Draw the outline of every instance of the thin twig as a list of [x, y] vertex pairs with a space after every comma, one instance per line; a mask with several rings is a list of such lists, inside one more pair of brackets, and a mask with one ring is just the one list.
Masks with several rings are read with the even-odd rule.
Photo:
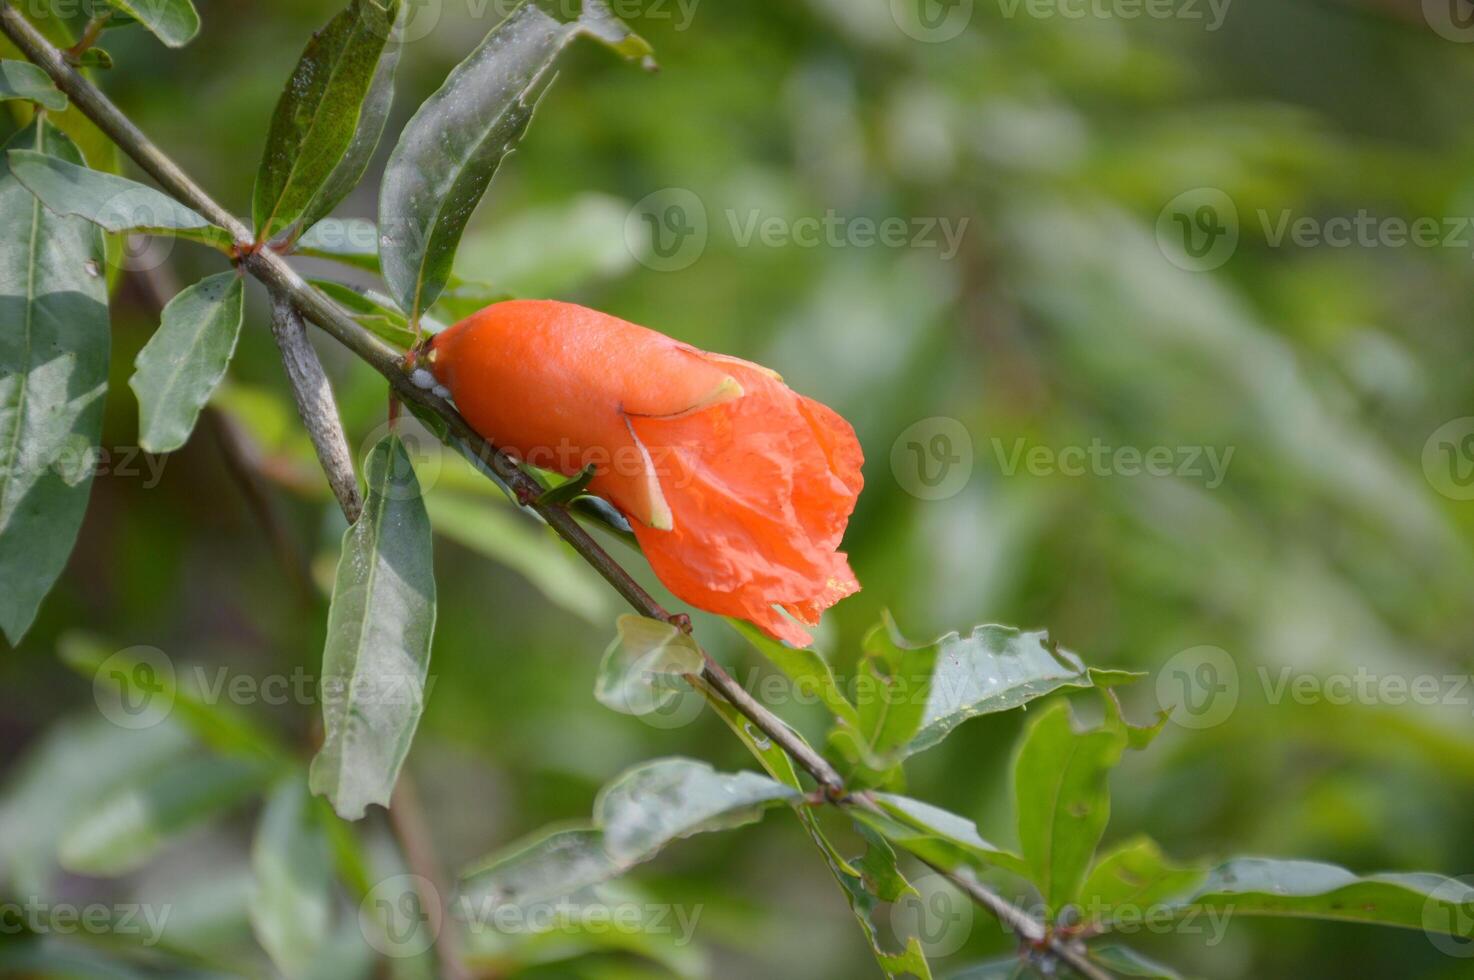
[[303, 319], [287, 297], [279, 293], [272, 295], [272, 328], [301, 418], [309, 434], [321, 466], [349, 524], [356, 522], [363, 509], [363, 501], [354, 472], [352, 456], [327, 376], [306, 335]]
[[431, 894], [420, 894], [421, 903], [434, 903], [441, 929], [435, 945], [442, 980], [470, 980], [471, 976], [461, 955], [460, 937], [449, 914], [449, 887], [438, 858], [427, 819], [412, 777], [405, 771], [399, 776], [388, 811], [390, 829], [399, 845], [411, 873], [428, 884]]
[[[297, 310], [382, 374], [402, 400], [417, 404], [443, 419], [453, 437], [470, 450], [505, 484], [521, 504], [533, 510], [640, 614], [674, 624], [690, 632], [689, 618], [670, 614], [612, 558], [564, 506], [539, 501], [544, 488], [513, 461], [472, 429], [449, 402], [413, 384], [404, 368], [404, 354], [378, 338], [307, 282], [276, 251], [253, 244], [251, 231], [203, 190], [98, 89], [67, 64], [63, 56], [6, 0], [0, 0], [0, 30], [34, 63], [43, 69], [78, 108], [164, 189], [232, 236], [239, 265], [276, 292], [288, 297]], [[705, 653], [702, 676], [821, 785], [830, 802], [850, 802], [838, 772], [752, 696]], [[1088, 961], [1076, 945], [1048, 934], [1040, 923], [969, 876], [937, 869], [1025, 941], [1039, 946], [1090, 980], [1109, 980], [1109, 974]]]

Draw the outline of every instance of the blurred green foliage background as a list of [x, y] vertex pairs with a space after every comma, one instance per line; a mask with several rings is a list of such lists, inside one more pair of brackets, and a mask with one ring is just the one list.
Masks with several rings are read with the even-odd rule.
[[[1218, 646], [1237, 664], [1240, 694], [1228, 718], [1206, 729], [1177, 725], [1116, 772], [1110, 841], [1147, 831], [1180, 859], [1247, 853], [1323, 859], [1358, 869], [1474, 870], [1474, 689], [1464, 689], [1474, 637], [1474, 508], [1424, 455], [1435, 429], [1474, 411], [1471, 301], [1474, 48], [1431, 30], [1416, 0], [1232, 0], [1222, 16], [1127, 17], [980, 0], [927, 9], [968, 13], [959, 35], [929, 41], [901, 0], [663, 1], [628, 19], [656, 47], [660, 73], [640, 73], [590, 44], [576, 50], [470, 228], [458, 270], [516, 294], [576, 300], [710, 348], [764, 362], [853, 421], [866, 451], [866, 487], [845, 542], [865, 590], [828, 614], [818, 642], [842, 675], [884, 608], [917, 640], [987, 621], [1044, 629], [1091, 664], [1161, 671], [1181, 650]], [[220, 412], [157, 475], [135, 458], [136, 409], [125, 380], [158, 315], [147, 288], [126, 278], [115, 301], [113, 375], [104, 440], [115, 470], [101, 475], [69, 570], [21, 647], [0, 659], [0, 750], [10, 771], [58, 725], [96, 723], [91, 690], [54, 658], [60, 636], [81, 628], [113, 646], [156, 645], [174, 660], [255, 677], [317, 671], [340, 522], [298, 430], [257, 289]], [[440, 601], [428, 708], [409, 762], [447, 864], [456, 867], [551, 822], [586, 816], [597, 787], [624, 766], [658, 754], [689, 754], [732, 769], [750, 762], [711, 713], [669, 730], [604, 710], [589, 693], [618, 600], [556, 543], [426, 440], [419, 472], [432, 491]], [[135, 30], [107, 36], [117, 67], [101, 81], [118, 103], [227, 206], [244, 213], [273, 103], [307, 36], [337, 8], [330, 0], [207, 0], [199, 40], [172, 53]], [[651, 894], [702, 908], [697, 940], [673, 965], [719, 977], [847, 978], [875, 971], [842, 899], [794, 821], [775, 817], [754, 828], [675, 846], [633, 880]], [[1467, 976], [1419, 933], [1344, 925], [1242, 920], [1213, 946], [1197, 935], [1142, 936], [1138, 946], [1207, 977]], [[59, 895], [168, 894], [197, 913], [198, 944], [250, 945], [242, 907], [249, 811], [172, 846], [147, 870], [117, 885], [40, 872]], [[1009, 840], [1008, 757], [1023, 714], [976, 719], [911, 766], [909, 793], [976, 818], [986, 837]], [[391, 134], [492, 25], [483, 3], [443, 0], [415, 15], [439, 20], [405, 49]], [[966, 223], [959, 247], [742, 242], [750, 218], [820, 219], [836, 216]], [[1064, 474], [1009, 460], [1018, 447], [1091, 447], [1231, 452], [1220, 483], [1201, 475]], [[1237, 212], [1237, 245], [1220, 265], [1198, 272], [1172, 262], [1170, 201], [1201, 187], [1223, 191]], [[1378, 219], [1432, 217], [1458, 240], [1429, 247], [1372, 240], [1342, 247], [1274, 238], [1282, 216], [1319, 222], [1364, 212]], [[1437, 701], [1274, 697], [1285, 667], [1295, 676], [1439, 677]], [[355, 444], [366, 450], [386, 419], [383, 381], [325, 340], [320, 343]], [[690, 201], [704, 212], [705, 242], [668, 269], [639, 247], [642, 202]], [[918, 497], [907, 442], [943, 430], [972, 468], [946, 499]], [[214, 255], [180, 243], [156, 278], [167, 290], [219, 269]], [[765, 674], [722, 624], [698, 618], [699, 633], [744, 681]], [[636, 962], [593, 955], [533, 971], [546, 976], [642, 977]], [[314, 705], [246, 707], [308, 749]], [[942, 970], [1009, 947], [980, 912], [964, 948], [936, 962]], [[46, 865], [47, 827], [0, 842], [0, 857]], [[1172, 687], [1170, 671], [1125, 693], [1132, 712], [1145, 716]], [[374, 172], [340, 214], [374, 217]], [[778, 706], [800, 728], [819, 723], [813, 707]]]

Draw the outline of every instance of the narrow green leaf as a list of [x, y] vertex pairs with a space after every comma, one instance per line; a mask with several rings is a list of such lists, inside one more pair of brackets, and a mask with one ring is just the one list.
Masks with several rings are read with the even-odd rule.
[[160, 770], [124, 786], [89, 809], [64, 835], [58, 848], [61, 865], [74, 873], [114, 877], [138, 869], [174, 837], [235, 806], [263, 786], [268, 769], [239, 759], [197, 757]]
[[457, 915], [475, 921], [493, 923], [510, 908], [527, 910], [567, 901], [649, 859], [673, 840], [739, 826], [760, 818], [766, 806], [797, 800], [800, 794], [789, 786], [753, 773], [719, 774], [708, 765], [685, 758], [659, 759], [627, 770], [604, 787], [595, 802], [594, 826], [557, 829], [493, 855], [462, 874], [454, 907]]
[[254, 888], [250, 904], [250, 917], [255, 936], [283, 977], [294, 980], [307, 976], [329, 940], [333, 894], [332, 854], [323, 826], [317, 818], [316, 806], [299, 774], [280, 782], [263, 811], [252, 848]]
[[336, 261], [349, 266], [376, 273], [380, 271], [379, 252], [379, 235], [377, 227], [373, 222], [362, 219], [345, 219], [333, 218], [318, 222], [300, 236], [291, 250], [294, 254]]
[[182, 47], [194, 38], [200, 29], [200, 18], [190, 0], [105, 0], [108, 4], [135, 20], [169, 47]]
[[100, 70], [110, 70], [114, 65], [113, 59], [109, 52], [99, 47], [94, 46], [88, 48], [77, 57], [76, 64], [79, 68], [90, 68]]
[[[33, 622], [37, 609], [67, 562], [89, 498], [107, 383], [110, 341], [102, 234], [93, 225], [47, 211], [14, 174], [8, 160], [0, 162], [0, 226], [14, 247], [0, 249], [0, 452], [0, 627], [11, 644], [17, 644]], [[40, 119], [12, 138], [6, 148], [48, 155], [73, 164], [82, 162], [76, 147], [55, 128]]]
[[626, 868], [605, 852], [602, 831], [585, 827], [555, 830], [533, 839], [515, 844], [463, 873], [452, 908], [457, 916], [473, 922], [493, 922], [510, 907], [525, 912], [558, 903], [620, 874]]
[[931, 804], [896, 794], [874, 793], [874, 799], [892, 820], [876, 820], [875, 815], [856, 809], [852, 815], [866, 822], [893, 842], [925, 859], [951, 870], [961, 865], [996, 867], [1027, 877], [1030, 869], [1022, 858], [983, 839], [972, 821]]
[[899, 780], [899, 771], [894, 769], [907, 753], [907, 748], [920, 730], [941, 642], [916, 646], [907, 643], [887, 615], [884, 622], [871, 630], [862, 642], [863, 656], [857, 666], [860, 740], [874, 759], [859, 766], [854, 778], [867, 784], [896, 784]]
[[388, 43], [401, 10], [399, 0], [353, 0], [322, 29], [314, 34], [300, 58], [276, 106], [254, 189], [253, 210], [257, 240], [268, 241], [311, 225], [331, 211], [358, 183], [382, 134], [392, 100], [394, 75], [400, 45]]
[[970, 718], [1013, 709], [1060, 689], [1091, 687], [1091, 674], [1077, 655], [1057, 648], [1044, 632], [1029, 632], [1006, 626], [984, 625], [975, 627], [966, 638], [954, 632], [936, 641], [936, 668], [931, 680], [920, 730], [905, 749], [908, 756], [941, 742], [955, 727]]
[[52, 212], [61, 215], [81, 217], [113, 233], [140, 233], [181, 237], [224, 250], [232, 244], [228, 233], [162, 192], [119, 176], [87, 168], [79, 160], [71, 161], [23, 149], [14, 149], [8, 154], [14, 175]]
[[1028, 969], [1028, 960], [1019, 955], [1011, 955], [974, 964], [954, 973], [948, 975], [947, 980], [1019, 980], [1037, 975]]
[[530, 122], [538, 99], [552, 79], [552, 62], [576, 36], [591, 35], [629, 56], [643, 56], [649, 49], [610, 15], [601, 0], [585, 0], [580, 18], [564, 23], [531, 2], [525, 3], [489, 33], [483, 43], [451, 73], [442, 87], [421, 105], [404, 129], [386, 167], [380, 195], [381, 256], [385, 278], [401, 307], [415, 319], [432, 305], [449, 279], [455, 252], [466, 225], [504, 157], [517, 145]]
[[607, 649], [599, 668], [594, 692], [596, 699], [607, 707], [624, 714], [649, 715], [667, 707], [690, 688], [687, 676], [700, 674], [704, 663], [700, 650], [688, 635], [670, 624], [644, 617], [625, 614], [617, 620], [618, 636]]
[[42, 69], [26, 61], [5, 59], [0, 61], [0, 101], [13, 100], [25, 100], [33, 102], [52, 112], [63, 112], [68, 106], [68, 98], [55, 87], [50, 78]]
[[1068, 702], [1060, 701], [1041, 712], [1028, 726], [1015, 759], [1014, 776], [1020, 846], [1035, 883], [1053, 915], [1075, 900], [1109, 818], [1110, 800], [1107, 777], [1124, 752], [1126, 736], [1112, 727], [1076, 734]]
[[1206, 871], [1198, 867], [1185, 867], [1172, 864], [1153, 841], [1145, 837], [1136, 837], [1116, 846], [1098, 859], [1080, 891], [1082, 918], [1108, 928], [1114, 923], [1129, 919], [1138, 922], [1169, 902], [1192, 892], [1203, 882]]
[[0, 793], [0, 890], [9, 894], [53, 894], [50, 880], [54, 867], [58, 842], [70, 823], [95, 808], [97, 800], [165, 765], [171, 765], [192, 749], [190, 739], [181, 727], [167, 722], [140, 729], [120, 728], [94, 711], [84, 716], [61, 718], [22, 751]]
[[1432, 873], [1386, 873], [1360, 876], [1335, 865], [1307, 861], [1243, 857], [1228, 861], [1211, 871], [1197, 892], [1174, 907], [1178, 916], [1222, 911], [1232, 915], [1263, 915], [1338, 920], [1423, 930], [1431, 934], [1457, 937], [1461, 949], [1474, 940], [1474, 923], [1468, 910], [1474, 906], [1474, 886], [1463, 880]]
[[1090, 959], [1117, 976], [1147, 978], [1151, 980], [1182, 980], [1181, 975], [1171, 968], [1150, 959], [1130, 948], [1117, 945], [1091, 947], [1089, 953]]
[[849, 864], [860, 872], [853, 875], [831, 864], [831, 870], [840, 884], [853, 913], [867, 939], [877, 963], [887, 978], [915, 978], [930, 980], [932, 974], [918, 937], [910, 934], [900, 950], [889, 948], [882, 938], [876, 915], [881, 903], [897, 903], [908, 896], [919, 900], [919, 895], [899, 871], [895, 853], [885, 840], [866, 825], [857, 823], [856, 829], [867, 844], [866, 853]]
[[603, 828], [605, 850], [618, 861], [628, 864], [646, 860], [670, 841], [706, 832], [731, 828], [758, 820], [767, 806], [782, 802], [791, 802], [801, 797], [798, 792], [770, 778], [749, 772], [723, 774], [704, 763], [680, 757], [652, 761], [626, 771], [602, 789], [595, 803], [595, 822]]
[[747, 622], [728, 618], [726, 622], [752, 644], [757, 650], [794, 683], [798, 694], [805, 697], [815, 697], [823, 703], [835, 720], [837, 730], [847, 737], [858, 739], [862, 730], [859, 712], [840, 689], [829, 663], [813, 648], [794, 648], [768, 636]]
[[415, 473], [400, 438], [389, 434], [370, 451], [363, 468], [368, 489], [363, 516], [345, 532], [329, 614], [323, 661], [324, 744], [310, 766], [311, 790], [327, 796], [340, 816], [353, 821], [362, 817], [368, 804], [387, 805], [422, 712], [436, 610], [436, 589], [433, 575], [431, 528]]
[[129, 384], [140, 406], [139, 445], [148, 452], [163, 453], [177, 449], [188, 440], [201, 410], [224, 375], [235, 349], [243, 319], [243, 280], [236, 271], [228, 271], [208, 277], [178, 294], [164, 307], [160, 328], [139, 352]]
[[398, 346], [407, 348], [415, 342], [415, 335], [404, 315], [388, 297], [374, 290], [323, 279], [310, 279], [310, 283], [330, 298], [346, 311], [359, 323], [380, 337]]
[[437, 491], [427, 497], [427, 504], [436, 532], [519, 573], [552, 603], [594, 624], [606, 623], [612, 609], [607, 585], [547, 529], [530, 522], [510, 508], [485, 499], [471, 499]]

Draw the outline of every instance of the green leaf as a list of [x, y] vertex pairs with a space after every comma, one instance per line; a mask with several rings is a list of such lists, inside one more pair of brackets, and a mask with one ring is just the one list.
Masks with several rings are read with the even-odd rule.
[[595, 464], [588, 464], [575, 475], [543, 492], [536, 501], [542, 505], [568, 504], [586, 492], [589, 483], [597, 472]]
[[89, 809], [65, 834], [58, 845], [61, 865], [74, 873], [112, 877], [138, 869], [172, 838], [228, 810], [260, 789], [268, 771], [256, 764], [237, 759], [197, 757], [160, 770], [124, 786]]
[[114, 65], [113, 59], [109, 52], [104, 49], [93, 46], [84, 51], [76, 58], [76, 66], [80, 68], [91, 68], [101, 70], [110, 70]]
[[974, 964], [959, 971], [948, 975], [947, 980], [1014, 980], [1035, 975], [1027, 968], [1027, 960], [1018, 955], [1011, 955]]
[[479, 922], [494, 922], [509, 907], [524, 911], [568, 900], [650, 859], [672, 840], [735, 827], [759, 819], [765, 806], [796, 800], [800, 794], [792, 788], [753, 773], [720, 774], [706, 764], [687, 759], [673, 758], [652, 761], [623, 772], [601, 790], [594, 807], [594, 826], [557, 829], [499, 853], [462, 873], [454, 908], [458, 915]]
[[1339, 866], [1308, 861], [1242, 857], [1233, 859], [1212, 870], [1197, 892], [1173, 908], [1178, 917], [1220, 911], [1233, 915], [1265, 915], [1336, 920], [1424, 930], [1428, 933], [1458, 937], [1464, 949], [1474, 938], [1474, 922], [1469, 913], [1474, 904], [1474, 887], [1462, 880], [1431, 873], [1388, 873], [1359, 876]]
[[54, 214], [81, 217], [113, 233], [140, 233], [181, 237], [224, 250], [232, 245], [229, 234], [168, 195], [142, 184], [80, 165], [80, 160], [70, 161], [23, 149], [14, 149], [8, 153], [14, 175]]
[[605, 851], [602, 832], [594, 828], [571, 828], [553, 831], [530, 841], [519, 842], [463, 873], [452, 908], [458, 916], [474, 922], [492, 922], [502, 909], [513, 908], [525, 912], [559, 902], [619, 875], [625, 868]]
[[70, 823], [95, 808], [97, 801], [123, 786], [135, 782], [162, 766], [172, 764], [190, 750], [190, 739], [181, 727], [167, 722], [140, 729], [122, 729], [95, 712], [84, 716], [62, 718], [22, 750], [0, 795], [0, 890], [12, 894], [51, 894], [50, 880], [59, 840]]
[[54, 112], [64, 111], [68, 106], [68, 98], [55, 87], [50, 78], [42, 69], [26, 61], [5, 59], [0, 61], [0, 101], [13, 100], [28, 100]]
[[193, 40], [200, 28], [200, 18], [190, 0], [105, 0], [113, 7], [134, 19], [166, 45], [175, 48], [181, 47]]
[[939, 644], [911, 646], [902, 637], [887, 615], [885, 621], [871, 630], [862, 642], [863, 655], [857, 665], [857, 694], [860, 742], [866, 748], [852, 778], [864, 785], [894, 785], [900, 782], [899, 764], [921, 727]]
[[829, 663], [813, 648], [794, 648], [768, 636], [747, 622], [728, 618], [726, 622], [752, 644], [757, 650], [794, 683], [797, 693], [804, 697], [816, 697], [823, 703], [835, 720], [836, 729], [842, 739], [859, 740], [861, 736], [861, 721], [859, 712], [840, 689]]
[[1061, 700], [1041, 712], [1028, 726], [1015, 759], [1014, 776], [1020, 846], [1035, 883], [1053, 915], [1075, 900], [1109, 818], [1110, 800], [1107, 777], [1124, 752], [1126, 737], [1119, 729], [1108, 728], [1076, 734], [1069, 705]]
[[387, 43], [401, 12], [400, 0], [353, 0], [321, 30], [315, 33], [301, 56], [275, 108], [253, 195], [253, 212], [257, 241], [272, 241], [282, 233], [309, 226], [328, 213], [357, 185], [381, 136], [392, 100], [394, 75], [400, 45]]
[[258, 826], [252, 850], [254, 889], [250, 904], [250, 919], [256, 938], [283, 976], [291, 980], [307, 975], [328, 942], [332, 922], [333, 880], [332, 855], [324, 829], [302, 778], [296, 774], [280, 783], [267, 802]]
[[379, 235], [377, 227], [373, 222], [362, 219], [347, 219], [331, 218], [318, 222], [302, 234], [290, 250], [293, 254], [330, 260], [375, 273], [379, 273]]
[[[0, 250], [0, 396], [0, 628], [13, 646], [27, 633], [40, 604], [65, 566], [87, 505], [94, 469], [107, 382], [110, 341], [102, 235], [93, 225], [50, 213], [19, 181], [7, 161], [0, 163], [0, 226], [14, 245]], [[6, 146], [79, 164], [82, 158], [72, 142], [41, 119], [12, 138]]]
[[130, 384], [140, 406], [139, 445], [148, 452], [165, 453], [178, 449], [188, 440], [201, 410], [224, 375], [235, 349], [243, 319], [244, 290], [241, 274], [232, 270], [208, 277], [176, 295], [164, 308], [160, 327], [137, 356]]
[[415, 344], [415, 334], [404, 315], [388, 297], [374, 290], [322, 279], [309, 279], [310, 283], [339, 305], [356, 321], [383, 339], [402, 348], [407, 348]]
[[1022, 858], [983, 839], [972, 821], [931, 804], [896, 794], [876, 793], [872, 796], [891, 820], [884, 819], [860, 809], [853, 810], [851, 815], [863, 821], [895, 843], [929, 861], [950, 870], [962, 865], [997, 867], [1027, 877], [1030, 869]]
[[594, 807], [596, 823], [603, 828], [605, 851], [625, 865], [649, 859], [668, 842], [701, 833], [735, 827], [761, 819], [763, 809], [777, 803], [799, 800], [800, 793], [772, 779], [751, 772], [719, 773], [707, 764], [684, 758], [669, 758], [649, 762], [626, 771], [601, 790]]
[[1108, 969], [1112, 973], [1120, 976], [1149, 978], [1149, 980], [1182, 980], [1181, 975], [1171, 968], [1153, 961], [1128, 947], [1114, 945], [1092, 947], [1089, 952], [1089, 958], [1096, 963]]
[[1174, 866], [1153, 841], [1145, 837], [1137, 837], [1120, 844], [1101, 856], [1092, 869], [1080, 892], [1082, 915], [1086, 920], [1110, 928], [1111, 924], [1129, 918], [1139, 922], [1149, 912], [1153, 913], [1162, 906], [1195, 890], [1203, 880], [1205, 872], [1203, 868]]
[[919, 900], [919, 895], [899, 871], [895, 853], [885, 840], [864, 824], [856, 824], [856, 829], [867, 844], [866, 854], [849, 863], [851, 870], [859, 870], [857, 875], [831, 864], [831, 870], [840, 884], [853, 913], [867, 939], [877, 963], [887, 978], [915, 977], [930, 980], [932, 975], [918, 936], [908, 936], [904, 947], [899, 950], [890, 949], [882, 940], [875, 914], [882, 903], [897, 903], [908, 896]]
[[525, 3], [489, 33], [481, 45], [453, 70], [442, 87], [421, 105], [404, 129], [388, 161], [381, 188], [379, 214], [381, 228], [380, 251], [385, 278], [400, 305], [414, 320], [433, 304], [450, 278], [455, 252], [468, 221], [505, 156], [515, 147], [530, 123], [537, 101], [552, 79], [552, 62], [575, 37], [592, 36], [631, 56], [647, 54], [648, 47], [610, 15], [600, 0], [584, 0], [582, 13], [575, 21], [562, 22], [531, 2]]
[[345, 532], [329, 613], [323, 661], [324, 744], [311, 764], [310, 783], [313, 792], [327, 795], [339, 815], [352, 821], [362, 817], [369, 803], [387, 805], [422, 712], [436, 610], [431, 527], [415, 474], [401, 439], [391, 433], [374, 446], [363, 465], [368, 492], [362, 517]]
[[594, 694], [599, 702], [620, 713], [635, 715], [652, 714], [666, 707], [691, 688], [687, 677], [699, 675], [704, 665], [702, 654], [691, 637], [672, 625], [649, 618], [626, 614], [617, 619], [618, 636], [607, 649], [599, 667]]
[[931, 678], [919, 732], [904, 749], [908, 756], [940, 743], [955, 727], [970, 718], [1013, 709], [1063, 688], [1083, 688], [1092, 686], [1092, 676], [1078, 656], [1057, 648], [1044, 632], [1028, 632], [1007, 626], [985, 625], [975, 627], [966, 638], [954, 632], [935, 641], [935, 670]]
[[603, 624], [611, 611], [608, 589], [596, 573], [547, 530], [531, 522], [504, 505], [485, 499], [470, 499], [443, 492], [429, 494], [427, 504], [436, 532], [519, 573], [550, 601], [594, 624]]

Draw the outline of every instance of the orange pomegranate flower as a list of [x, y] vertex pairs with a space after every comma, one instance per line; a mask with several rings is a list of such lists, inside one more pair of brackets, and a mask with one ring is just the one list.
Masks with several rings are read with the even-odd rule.
[[432, 338], [426, 362], [471, 425], [485, 437], [528, 463], [570, 476], [591, 464], [596, 472], [588, 487], [626, 515], [653, 570], [676, 597], [708, 611], [747, 619], [774, 637], [805, 647], [811, 639], [798, 622], [815, 626], [822, 611], [860, 588], [843, 552], [837, 550], [862, 484], [860, 447], [851, 426], [832, 409], [792, 391], [771, 370], [740, 359], [699, 350], [654, 331], [572, 303], [527, 300], [496, 303]]

